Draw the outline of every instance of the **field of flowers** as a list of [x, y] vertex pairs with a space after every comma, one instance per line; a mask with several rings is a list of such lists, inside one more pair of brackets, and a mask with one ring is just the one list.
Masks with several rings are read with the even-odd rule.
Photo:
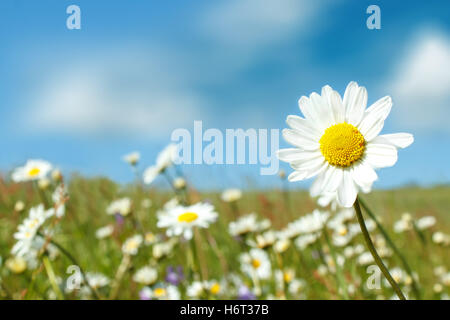
[[[104, 178], [90, 179], [74, 176], [66, 183], [57, 169], [46, 178], [19, 184], [0, 179], [0, 289], [0, 297], [4, 299], [395, 299], [396, 295], [383, 276], [372, 267], [373, 259], [366, 247], [353, 210], [318, 206], [306, 191], [287, 192], [281, 188], [271, 191], [242, 191], [233, 189], [215, 193], [199, 192], [179, 175], [174, 168], [166, 168], [163, 173], [172, 181], [173, 191], [158, 190], [139, 183], [122, 186]], [[450, 187], [425, 189], [411, 187], [397, 190], [377, 191], [362, 197], [382, 224], [389, 240], [385, 238], [373, 219], [365, 213], [366, 223], [377, 250], [405, 295], [411, 299], [447, 299], [450, 293], [449, 220], [448, 214]], [[280, 186], [286, 177], [281, 173]], [[389, 241], [394, 241], [396, 249], [392, 248]]]

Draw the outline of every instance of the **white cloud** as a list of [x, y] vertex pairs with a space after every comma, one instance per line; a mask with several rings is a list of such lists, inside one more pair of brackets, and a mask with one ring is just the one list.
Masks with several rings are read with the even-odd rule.
[[328, 1], [322, 0], [313, 1], [299, 0], [230, 0], [220, 3], [205, 11], [199, 25], [200, 31], [205, 37], [215, 43], [219, 50], [226, 49], [224, 53], [230, 55], [237, 55], [239, 59], [254, 58], [260, 54], [261, 49], [287, 40], [294, 36], [298, 37], [307, 34], [312, 34], [317, 25], [313, 20]]
[[69, 66], [61, 64], [58, 70], [43, 78], [43, 83], [38, 85], [34, 93], [29, 97], [26, 110], [21, 116], [26, 127], [30, 130], [87, 135], [98, 134], [118, 134], [145, 135], [150, 138], [166, 136], [175, 128], [190, 126], [195, 119], [206, 119], [202, 109], [205, 104], [204, 99], [193, 93], [186, 87], [182, 72], [171, 62], [166, 64], [168, 56], [152, 54], [148, 52], [144, 55], [135, 55], [130, 47], [128, 53], [113, 54], [109, 51], [101, 55], [93, 55]]
[[406, 54], [399, 62], [391, 79], [388, 83], [388, 91], [392, 93], [394, 103], [393, 114], [394, 120], [406, 129], [431, 132], [440, 131], [450, 131], [448, 120], [450, 115], [450, 39], [448, 35], [435, 30], [422, 30], [413, 40], [408, 49]]

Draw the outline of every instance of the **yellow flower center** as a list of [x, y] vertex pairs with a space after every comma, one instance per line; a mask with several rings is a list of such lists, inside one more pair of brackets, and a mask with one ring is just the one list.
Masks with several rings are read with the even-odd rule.
[[154, 293], [156, 297], [160, 297], [165, 296], [166, 292], [167, 291], [163, 288], [156, 288], [155, 290], [154, 288]]
[[287, 283], [291, 282], [293, 277], [291, 273], [287, 272], [284, 272], [283, 277], [285, 282]]
[[220, 291], [220, 285], [217, 283], [216, 283], [212, 285], [210, 289], [210, 292], [215, 295], [216, 294]]
[[261, 264], [260, 260], [256, 259], [254, 259], [253, 258], [252, 263], [253, 268], [257, 269], [259, 268]]
[[32, 177], [33, 177], [39, 174], [40, 173], [40, 169], [36, 167], [31, 168], [28, 172], [28, 175]]
[[198, 218], [198, 214], [197, 214], [193, 212], [187, 212], [178, 216], [178, 221], [181, 222], [185, 222], [189, 223], [194, 221]]
[[341, 123], [332, 126], [326, 129], [319, 142], [321, 151], [323, 155], [330, 165], [341, 167], [347, 167], [351, 165], [362, 157], [365, 147], [365, 140], [363, 136], [356, 127], [347, 123]]

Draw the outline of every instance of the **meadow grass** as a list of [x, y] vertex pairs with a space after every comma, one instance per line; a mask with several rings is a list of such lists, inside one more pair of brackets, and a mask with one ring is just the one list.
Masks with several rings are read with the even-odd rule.
[[[174, 196], [173, 192], [144, 187], [140, 184], [119, 185], [106, 178], [85, 178], [73, 175], [68, 185], [69, 197], [65, 214], [55, 231], [54, 239], [71, 253], [87, 272], [101, 272], [112, 280], [122, 260], [121, 245], [126, 238], [137, 233], [151, 232], [158, 234], [164, 231], [156, 227], [157, 217], [155, 212]], [[450, 269], [449, 247], [438, 246], [431, 241], [432, 231], [438, 231], [450, 234], [450, 186], [438, 186], [426, 188], [412, 186], [390, 190], [377, 190], [362, 197], [379, 218], [417, 276], [422, 298], [433, 299], [440, 297], [432, 289], [439, 281], [434, 273], [434, 268], [440, 265]], [[15, 184], [0, 180], [0, 255], [3, 259], [0, 271], [3, 288], [0, 292], [3, 298], [15, 298], [48, 299], [52, 286], [45, 271], [38, 272], [31, 290], [30, 286], [35, 270], [27, 270], [19, 274], [12, 273], [5, 265], [15, 241], [13, 237], [18, 225], [27, 214], [29, 208], [42, 202], [42, 198], [31, 183]], [[236, 213], [229, 204], [222, 201], [219, 192], [201, 192], [189, 187], [188, 197], [190, 202], [211, 201], [219, 215], [218, 221], [205, 230], [198, 231], [194, 255], [196, 268], [189, 282], [202, 277], [218, 280], [231, 273], [240, 274], [250, 287], [252, 282], [240, 272], [239, 254], [249, 250], [249, 246], [231, 237], [228, 231], [228, 224], [236, 218]], [[272, 222], [272, 228], [278, 231], [297, 218], [313, 211], [317, 206], [306, 190], [284, 192], [279, 189], [262, 191], [254, 190], [245, 191], [237, 204], [239, 215], [254, 212]], [[337, 279], [332, 273], [323, 274], [318, 271], [320, 259], [314, 259], [314, 248], [307, 248], [301, 254], [293, 244], [283, 255], [282, 264], [295, 269], [297, 277], [307, 282], [302, 297], [309, 299], [343, 299]], [[388, 286], [383, 285], [382, 289], [373, 291], [365, 289], [364, 283], [368, 276], [365, 267], [357, 266], [354, 260], [345, 264], [343, 273], [346, 284], [355, 287], [352, 299], [392, 298], [393, 292]], [[133, 219], [126, 217], [121, 232], [108, 239], [97, 239], [95, 233], [98, 228], [115, 223], [114, 216], [106, 215], [106, 207], [114, 200], [126, 196], [133, 200]], [[152, 255], [152, 246], [143, 246], [122, 279], [117, 299], [138, 299], [141, 286], [132, 280], [133, 273], [140, 267], [148, 264]], [[413, 230], [398, 234], [393, 231], [393, 225], [407, 211], [414, 219], [429, 215], [435, 216], [438, 223], [431, 229], [424, 230], [422, 240]], [[158, 272], [160, 281], [164, 280], [166, 267], [181, 265], [186, 269], [186, 253], [184, 244], [178, 244], [169, 256], [160, 260], [154, 265]], [[71, 262], [62, 255], [52, 261], [55, 274], [63, 280], [71, 275], [65, 272]], [[273, 281], [267, 281], [264, 288], [268, 292], [261, 298], [275, 298], [280, 296]], [[279, 267], [280, 259], [270, 250], [273, 271]], [[13, 205], [21, 199], [27, 207], [21, 212], [16, 212]], [[390, 267], [402, 266], [396, 256], [387, 259]], [[141, 202], [149, 198], [153, 204], [148, 208], [144, 208]], [[325, 252], [330, 249], [322, 238], [319, 242]], [[221, 259], [211, 243], [211, 237], [216, 242]], [[104, 297], [108, 297], [108, 288], [98, 292]], [[362, 244], [362, 236], [358, 235], [355, 241]], [[220, 298], [235, 298], [225, 293]], [[77, 295], [66, 295], [68, 299], [77, 298]], [[51, 191], [43, 193], [50, 200]], [[283, 298], [296, 298], [284, 293]], [[338, 254], [342, 253], [342, 249], [336, 248]], [[444, 293], [450, 289], [444, 286]]]

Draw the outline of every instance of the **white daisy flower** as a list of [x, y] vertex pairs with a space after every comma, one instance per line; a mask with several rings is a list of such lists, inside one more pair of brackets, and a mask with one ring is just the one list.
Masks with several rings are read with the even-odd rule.
[[142, 235], [137, 234], [129, 238], [123, 243], [122, 250], [124, 254], [131, 255], [136, 255], [141, 244], [142, 244], [143, 240], [143, 239]]
[[12, 177], [13, 181], [17, 182], [21, 182], [34, 180], [38, 180], [46, 177], [52, 168], [52, 166], [49, 162], [42, 160], [28, 160], [24, 166], [16, 168], [12, 173]]
[[160, 285], [156, 285], [153, 289], [146, 287], [145, 295], [150, 299], [161, 300], [180, 300], [181, 296], [179, 291], [177, 287], [173, 285], [166, 285], [168, 286]]
[[221, 199], [225, 202], [234, 202], [238, 200], [242, 197], [242, 191], [239, 189], [234, 188], [232, 189], [227, 189], [223, 191], [221, 195]]
[[436, 224], [436, 218], [433, 216], [424, 216], [416, 221], [417, 228], [421, 230], [427, 229], [430, 228]]
[[87, 272], [86, 275], [87, 281], [92, 288], [97, 289], [109, 285], [110, 281], [108, 277], [101, 273], [97, 273]]
[[392, 106], [391, 98], [387, 96], [379, 100], [366, 109], [367, 101], [367, 90], [354, 82], [350, 82], [346, 89], [343, 101], [338, 93], [329, 86], [322, 87], [322, 94], [312, 93], [309, 98], [303, 96], [299, 101], [299, 107], [305, 118], [291, 115], [287, 117], [287, 123], [292, 129], [283, 129], [283, 135], [286, 141], [295, 146], [294, 148], [279, 150], [277, 154], [280, 160], [288, 162], [295, 171], [289, 175], [289, 181], [298, 181], [318, 176], [311, 187], [311, 195], [315, 197], [325, 193], [337, 192], [337, 199], [340, 205], [346, 207], [351, 207], [355, 201], [359, 190], [363, 191], [369, 189], [377, 178], [374, 169], [392, 166], [397, 162], [397, 148], [404, 148], [410, 145], [414, 140], [411, 134], [403, 133], [379, 135]]
[[56, 188], [52, 195], [52, 200], [54, 204], [55, 211], [55, 215], [58, 219], [59, 218], [63, 217], [65, 214], [65, 202], [67, 201], [68, 193], [67, 189], [63, 184], [59, 184]]
[[136, 151], [125, 155], [124, 157], [123, 155], [123, 160], [132, 166], [136, 166], [138, 163], [140, 159], [140, 153]]
[[214, 207], [210, 204], [200, 202], [187, 207], [183, 206], [178, 206], [169, 210], [166, 212], [159, 212], [157, 226], [160, 228], [167, 228], [166, 234], [170, 237], [175, 236], [183, 235], [184, 238], [188, 240], [192, 238], [193, 234], [193, 227], [205, 228], [209, 227], [210, 224], [216, 221], [218, 214], [214, 211]]
[[149, 266], [145, 266], [136, 271], [136, 272], [133, 276], [133, 281], [134, 281], [138, 283], [146, 285], [150, 285], [156, 282], [157, 278], [157, 270]]
[[200, 281], [194, 281], [186, 287], [186, 294], [189, 298], [194, 299], [199, 299], [205, 292], [205, 290], [204, 283]]
[[270, 260], [268, 255], [265, 251], [261, 249], [253, 248], [248, 253], [244, 253], [240, 255], [241, 270], [252, 278], [255, 277], [259, 279], [269, 279], [272, 273]]
[[229, 226], [229, 233], [233, 236], [239, 236], [253, 232], [259, 232], [269, 228], [271, 224], [270, 220], [266, 219], [259, 222], [256, 213], [251, 213], [246, 215], [242, 216], [237, 220], [230, 223]]
[[103, 239], [108, 237], [112, 235], [114, 230], [114, 225], [107, 225], [98, 229], [97, 229], [95, 234], [97, 239]]
[[149, 167], [144, 171], [143, 176], [144, 183], [148, 184], [152, 183], [155, 178], [161, 173], [176, 162], [178, 158], [178, 153], [179, 145], [171, 143], [158, 154], [155, 165]]
[[13, 247], [11, 251], [13, 255], [19, 256], [23, 256], [32, 248], [33, 240], [37, 233], [39, 229], [45, 221], [49, 216], [53, 215], [54, 209], [45, 210], [43, 205], [41, 204], [36, 207], [32, 207], [29, 212], [29, 216], [18, 226], [18, 230], [14, 235], [14, 237], [17, 241]]
[[113, 201], [106, 209], [107, 214], [112, 215], [119, 214], [123, 216], [127, 216], [131, 211], [131, 209], [132, 203], [130, 198], [126, 197]]

